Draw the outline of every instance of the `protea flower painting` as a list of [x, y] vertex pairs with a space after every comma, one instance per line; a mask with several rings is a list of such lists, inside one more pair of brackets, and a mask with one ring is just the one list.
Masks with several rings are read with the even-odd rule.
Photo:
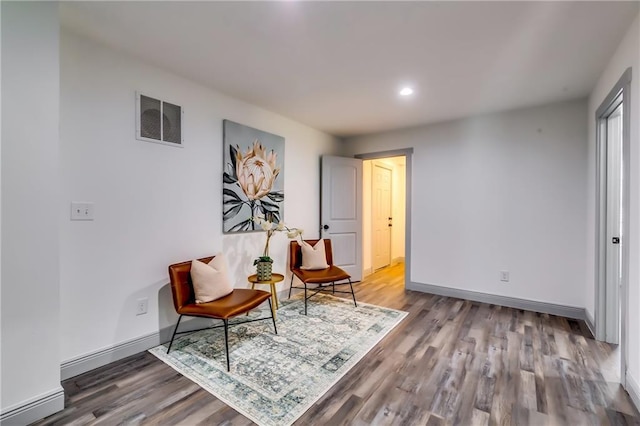
[[227, 233], [246, 232], [262, 230], [254, 221], [253, 217], [263, 217], [268, 222], [278, 223], [283, 220], [284, 182], [283, 170], [284, 158], [284, 138], [224, 119], [224, 164], [223, 187], [223, 231]]

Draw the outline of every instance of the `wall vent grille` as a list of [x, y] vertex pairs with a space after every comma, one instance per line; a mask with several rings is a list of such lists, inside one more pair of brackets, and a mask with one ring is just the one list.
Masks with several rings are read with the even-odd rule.
[[184, 111], [181, 106], [137, 93], [136, 112], [136, 139], [151, 142], [160, 143], [173, 146], [182, 146], [183, 142], [183, 117]]

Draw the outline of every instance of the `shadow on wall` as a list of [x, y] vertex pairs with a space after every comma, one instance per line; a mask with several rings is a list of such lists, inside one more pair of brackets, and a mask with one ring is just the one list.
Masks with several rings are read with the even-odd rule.
[[[158, 290], [158, 319], [159, 343], [165, 343], [170, 340], [175, 326], [179, 317], [175, 310], [170, 283], [167, 283]], [[215, 320], [193, 317], [184, 317], [180, 324], [179, 331], [187, 331], [212, 326]]]
[[[249, 287], [247, 277], [256, 273], [255, 266], [253, 265], [254, 259], [261, 255], [266, 240], [266, 236], [264, 232], [257, 232], [237, 235], [225, 235], [223, 238], [223, 249], [227, 259], [230, 275], [235, 288], [245, 288]], [[277, 285], [278, 293], [288, 288], [288, 284], [290, 279], [290, 275], [288, 267], [288, 255], [289, 239], [282, 233], [275, 233], [271, 239], [269, 254], [274, 261], [273, 266], [273, 272], [285, 275], [285, 280]]]
[[167, 283], [158, 290], [158, 326], [160, 337], [160, 342], [163, 343], [170, 340], [172, 331], [171, 329], [176, 323], [178, 319], [178, 314], [176, 313], [174, 308], [170, 283]]
[[[175, 324], [174, 318], [177, 320], [171, 296], [170, 286], [164, 278], [132, 293], [127, 298], [123, 305], [119, 315], [115, 333], [116, 336], [124, 336], [128, 335], [139, 336], [131, 340], [135, 341], [152, 336], [156, 333], [148, 333], [142, 337], [140, 332], [136, 332], [135, 328], [145, 329], [144, 324], [154, 320], [152, 318], [157, 316], [159, 320], [158, 325], [158, 329], [162, 331], [163, 326], [166, 328], [171, 323]], [[140, 299], [148, 299], [147, 313], [142, 315], [137, 316], [137, 304]], [[157, 305], [154, 306], [155, 301], [148, 295], [153, 295], [157, 290], [158, 294]], [[124, 350], [128, 342], [126, 341], [117, 345], [120, 350]], [[118, 359], [116, 352], [114, 360]]]
[[[223, 251], [227, 260], [229, 274], [235, 288], [248, 288], [247, 277], [256, 272], [252, 262], [261, 254], [264, 247], [265, 236], [265, 232], [256, 232], [254, 233], [233, 234], [223, 236]], [[276, 265], [274, 263], [274, 270]]]
[[[131, 294], [127, 299], [119, 316], [116, 335], [124, 335], [129, 334], [132, 327], [132, 318], [137, 318], [136, 311], [138, 300], [147, 297], [157, 291], [157, 306], [153, 306], [153, 300], [149, 300], [148, 310], [147, 314], [140, 316], [141, 320], [153, 321], [152, 318], [157, 316], [157, 328], [159, 335], [159, 340], [156, 344], [165, 343], [169, 341], [178, 318], [173, 304], [173, 300], [170, 283], [163, 279]], [[201, 328], [210, 326], [214, 320], [200, 318], [190, 317], [183, 319], [180, 325], [180, 331]], [[150, 338], [155, 332], [147, 334]], [[139, 336], [132, 340], [140, 340]], [[125, 342], [122, 343], [126, 346]], [[115, 357], [114, 360], [119, 358]]]

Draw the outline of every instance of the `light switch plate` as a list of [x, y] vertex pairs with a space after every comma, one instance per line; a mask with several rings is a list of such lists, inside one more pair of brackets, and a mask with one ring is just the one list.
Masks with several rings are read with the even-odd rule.
[[88, 202], [71, 202], [71, 220], [75, 221], [79, 220], [90, 221], [94, 220], [94, 203]]

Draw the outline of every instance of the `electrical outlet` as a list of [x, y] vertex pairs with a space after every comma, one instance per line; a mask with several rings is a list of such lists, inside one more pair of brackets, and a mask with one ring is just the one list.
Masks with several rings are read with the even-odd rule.
[[509, 271], [500, 271], [500, 281], [505, 282], [509, 282]]
[[90, 202], [71, 202], [71, 220], [86, 220], [90, 221], [94, 220], [94, 204]]
[[148, 298], [142, 298], [137, 300], [136, 311], [136, 315], [142, 315], [147, 313], [148, 307]]

